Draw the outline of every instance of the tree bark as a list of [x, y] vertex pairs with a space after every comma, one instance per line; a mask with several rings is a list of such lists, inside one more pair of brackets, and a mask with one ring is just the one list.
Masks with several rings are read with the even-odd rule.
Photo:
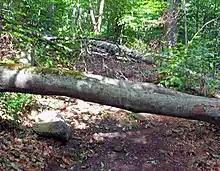
[[174, 91], [149, 83], [134, 83], [130, 81], [117, 80], [95, 75], [84, 74], [77, 71], [72, 71], [65, 69], [53, 69], [33, 67], [28, 67], [16, 64], [0, 64], [0, 92], [16, 92], [49, 95], [59, 95], [77, 98], [84, 100], [112, 106], [136, 112], [144, 112], [190, 119], [204, 121], [218, 124], [220, 121], [220, 99], [200, 97]]
[[135, 50], [130, 49], [124, 46], [123, 46], [111, 41], [93, 38], [80, 38], [76, 40], [78, 41], [82, 41], [83, 45], [84, 43], [84, 48], [88, 48], [89, 52], [89, 55], [94, 54], [94, 55], [105, 56], [113, 56], [126, 58], [128, 60], [142, 62], [144, 62], [148, 64], [153, 64], [158, 59], [166, 60], [170, 58], [169, 56], [159, 54], [149, 53], [141, 53]]
[[101, 28], [102, 18], [104, 6], [104, 0], [101, 0], [99, 8], [99, 12], [97, 22], [96, 21], [94, 11], [91, 4], [91, 0], [90, 3], [90, 14], [93, 27], [93, 30], [95, 34], [100, 34], [101, 32]]
[[179, 11], [178, 7], [181, 3], [181, 1], [179, 0], [168, 0], [168, 9], [166, 13], [165, 12], [165, 17], [166, 23], [165, 21], [164, 38], [166, 48], [171, 48], [176, 46], [177, 42], [177, 36], [178, 30], [177, 25], [178, 27]]
[[183, 4], [184, 6], [184, 27], [185, 35], [184, 33], [185, 37], [185, 46], [188, 47], [188, 34], [187, 21], [187, 13], [186, 4], [186, 0], [184, 0]]

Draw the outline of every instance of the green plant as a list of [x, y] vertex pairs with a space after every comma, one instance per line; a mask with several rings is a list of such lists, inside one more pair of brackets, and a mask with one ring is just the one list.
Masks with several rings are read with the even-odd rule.
[[167, 87], [171, 87], [175, 89], [180, 91], [195, 90], [200, 94], [207, 95], [214, 92], [219, 86], [217, 81], [219, 76], [213, 74], [216, 70], [216, 64], [219, 63], [219, 57], [212, 48], [208, 48], [206, 40], [199, 39], [193, 43], [187, 48], [180, 44], [178, 50], [173, 50], [173, 57], [165, 65], [161, 67], [159, 72], [164, 76], [161, 83]]
[[2, 117], [6, 118], [19, 123], [22, 116], [26, 116], [24, 115], [30, 110], [34, 103], [34, 99], [33, 95], [28, 94], [16, 93], [11, 93], [5, 92], [7, 93], [1, 93], [0, 96], [0, 111], [2, 111]]
[[163, 11], [165, 10], [167, 6], [167, 2], [159, 0], [154, 1], [150, 0], [145, 0], [147, 1], [129, 1], [131, 6], [127, 6], [125, 13], [120, 19], [118, 22], [118, 26], [123, 26], [123, 31], [125, 39], [124, 42], [129, 45], [130, 44], [135, 43], [137, 39], [141, 39], [144, 43], [148, 43], [150, 40], [155, 39], [161, 39], [163, 30], [162, 28], [162, 24], [159, 23], [158, 20], [162, 15]]

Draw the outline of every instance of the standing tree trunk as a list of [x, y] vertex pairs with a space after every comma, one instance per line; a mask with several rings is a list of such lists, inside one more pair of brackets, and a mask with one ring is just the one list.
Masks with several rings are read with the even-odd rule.
[[93, 30], [95, 34], [100, 34], [101, 32], [101, 28], [102, 18], [104, 7], [104, 0], [101, 0], [99, 8], [99, 12], [97, 22], [96, 19], [93, 8], [92, 9], [91, 1], [90, 4], [90, 14], [93, 27]]
[[184, 2], [184, 23], [185, 37], [185, 44], [187, 48], [188, 46], [188, 34], [187, 21], [187, 13], [186, 4], [186, 0], [184, 0], [183, 4]]
[[179, 9], [178, 9], [180, 2], [181, 4], [181, 0], [168, 0], [168, 8], [167, 12], [166, 12], [164, 17], [166, 22], [165, 21], [164, 35], [165, 47], [167, 48], [171, 48], [175, 46], [176, 46], [177, 42], [177, 37], [178, 29], [177, 27], [178, 25]]

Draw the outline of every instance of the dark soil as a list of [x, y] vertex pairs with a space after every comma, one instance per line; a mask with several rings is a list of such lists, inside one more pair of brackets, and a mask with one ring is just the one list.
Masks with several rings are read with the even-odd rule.
[[30, 130], [25, 129], [25, 131], [14, 129], [10, 131], [1, 131], [0, 137], [1, 147], [1, 170], [22, 170], [33, 171], [42, 170], [49, 171], [72, 170], [83, 170], [92, 171], [96, 170], [136, 171], [154, 171], [163, 170], [174, 171], [188, 171], [201, 170], [208, 171], [220, 169], [220, 138], [218, 128], [206, 123], [195, 121], [150, 115], [147, 120], [141, 121], [129, 118], [129, 113], [120, 111], [106, 117], [106, 118], [90, 124], [86, 121], [82, 120], [88, 127], [75, 129], [76, 125], [72, 125], [72, 136], [69, 142], [65, 143], [56, 141], [52, 139], [47, 139], [37, 136]]

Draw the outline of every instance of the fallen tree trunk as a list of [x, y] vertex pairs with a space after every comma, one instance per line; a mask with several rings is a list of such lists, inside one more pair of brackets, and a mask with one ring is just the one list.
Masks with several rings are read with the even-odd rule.
[[33, 67], [25, 67], [19, 64], [0, 64], [0, 92], [17, 92], [37, 94], [48, 95], [59, 95], [77, 98], [84, 100], [112, 106], [136, 112], [144, 112], [157, 114], [204, 121], [214, 123], [220, 123], [220, 99], [200, 97], [177, 92], [148, 83], [134, 83], [130, 81], [117, 80], [95, 75], [84, 74], [76, 71], [71, 71], [67, 69], [53, 69]]
[[149, 64], [151, 64], [155, 63], [155, 60], [158, 59], [169, 59], [170, 57], [165, 55], [150, 53], [141, 53], [137, 51], [133, 50], [121, 45], [117, 44], [117, 43], [106, 40], [99, 39], [95, 38], [80, 38], [76, 40], [79, 41], [81, 41], [84, 46], [83, 47], [91, 54], [89, 55], [93, 54], [103, 56], [119, 56], [121, 60], [121, 57], [123, 57], [129, 60], [131, 60], [141, 62], [145, 62]]

